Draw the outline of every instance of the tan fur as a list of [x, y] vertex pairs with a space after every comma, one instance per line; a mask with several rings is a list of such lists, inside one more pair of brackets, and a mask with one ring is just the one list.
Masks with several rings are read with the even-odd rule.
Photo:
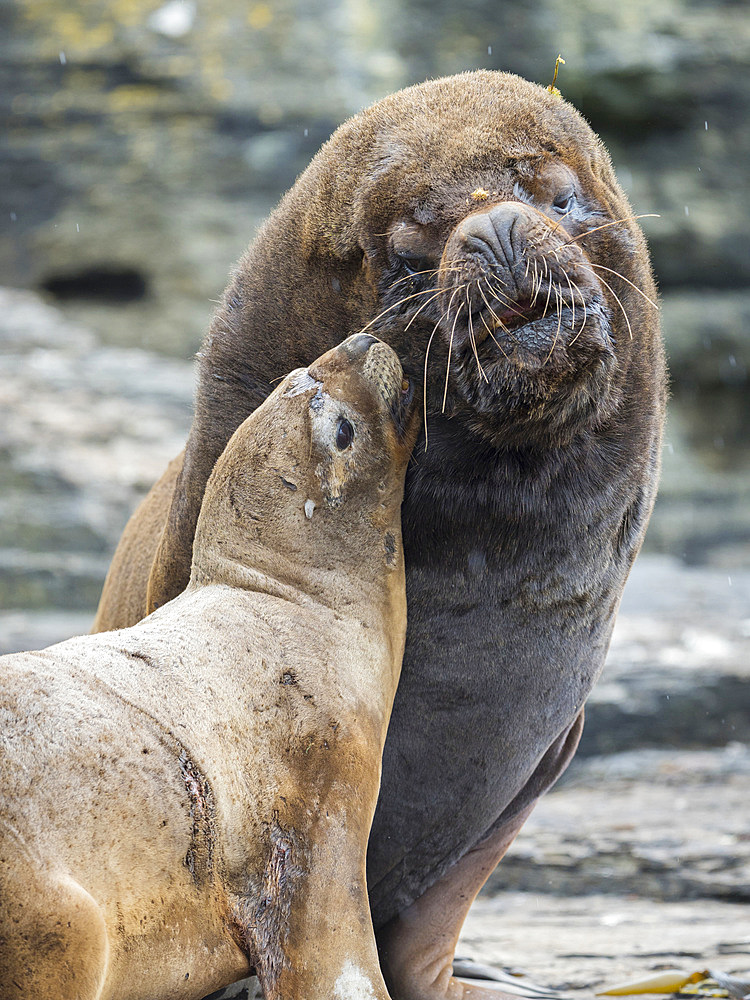
[[[400, 507], [406, 463], [416, 432], [414, 406], [401, 433], [389, 405], [401, 395], [401, 369], [389, 380], [390, 401], [345, 343], [305, 371], [292, 373], [234, 435], [209, 482], [198, 526], [191, 580], [186, 592], [133, 628], [70, 640], [40, 652], [7, 656], [2, 659], [0, 855], [0, 987], [7, 1000], [41, 996], [72, 1000], [198, 998], [256, 970], [267, 996], [387, 998], [374, 945], [365, 881], [366, 842], [377, 796], [383, 741], [400, 668], [406, 621]], [[344, 415], [355, 427], [354, 443], [344, 452], [335, 447], [336, 424]], [[391, 350], [376, 341], [370, 349], [392, 363]], [[335, 491], [321, 469], [338, 468]]]

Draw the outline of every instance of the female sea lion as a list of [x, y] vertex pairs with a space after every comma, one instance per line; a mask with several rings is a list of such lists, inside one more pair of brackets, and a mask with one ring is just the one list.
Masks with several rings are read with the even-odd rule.
[[126, 564], [138, 565], [144, 580], [159, 522], [167, 520], [150, 572], [149, 603], [157, 605], [184, 587], [204, 483], [230, 432], [267, 393], [275, 375], [333, 345], [342, 330], [368, 329], [392, 344], [411, 373], [424, 373], [426, 428], [407, 475], [403, 514], [409, 619], [404, 665], [385, 748], [382, 786], [368, 850], [368, 887], [387, 983], [397, 1000], [433, 1000], [483, 992], [452, 979], [453, 946], [470, 903], [536, 801], [564, 769], [578, 744], [585, 700], [603, 665], [623, 585], [643, 537], [657, 486], [666, 377], [647, 246], [599, 139], [575, 110], [558, 96], [509, 74], [478, 72], [430, 82], [394, 94], [343, 124], [269, 218], [237, 268], [202, 349], [195, 418], [168, 512], [151, 498], [150, 537], [137, 514], [127, 544], [116, 554], [96, 627], [118, 625], [123, 608], [146, 612], [146, 594], [118, 587]]
[[388, 1000], [372, 931], [365, 881], [365, 848], [377, 797], [382, 747], [403, 653], [406, 616], [400, 510], [406, 466], [420, 421], [395, 352], [372, 336], [360, 334], [288, 377], [234, 434], [208, 482], [197, 527], [190, 583], [183, 594], [131, 629], [70, 640], [39, 652], [4, 656], [0, 670], [0, 774], [0, 994], [8, 1000], [41, 996], [66, 1000], [197, 998], [257, 971], [265, 997], [329, 997], [333, 1000]]

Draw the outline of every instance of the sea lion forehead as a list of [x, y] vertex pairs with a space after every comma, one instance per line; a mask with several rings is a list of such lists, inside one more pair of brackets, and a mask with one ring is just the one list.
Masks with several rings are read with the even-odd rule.
[[410, 150], [416, 155], [430, 154], [438, 160], [447, 159], [454, 168], [470, 167], [482, 161], [515, 160], [550, 153], [570, 155], [584, 146], [588, 156], [598, 148], [595, 135], [575, 108], [545, 88], [509, 74], [486, 71], [438, 79], [402, 90], [374, 105], [361, 115], [364, 122], [371, 115], [376, 126], [375, 155], [384, 165]]
[[573, 107], [541, 87], [507, 74], [485, 72], [436, 80], [401, 91], [362, 113], [358, 130], [364, 133], [367, 166], [359, 185], [359, 200], [364, 226], [376, 233], [384, 215], [410, 214], [419, 224], [453, 221], [464, 213], [474, 190], [486, 190], [496, 197], [510, 197], [517, 182], [533, 180], [556, 164], [564, 164], [576, 173], [582, 188], [595, 198], [600, 194], [600, 181], [609, 178], [608, 157], [595, 134]]

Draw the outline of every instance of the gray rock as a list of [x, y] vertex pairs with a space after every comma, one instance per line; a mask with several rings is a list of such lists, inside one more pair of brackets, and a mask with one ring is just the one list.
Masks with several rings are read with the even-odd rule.
[[0, 427], [0, 606], [4, 609], [62, 609], [94, 611], [109, 559], [125, 523], [142, 496], [162, 472], [167, 461], [181, 450], [190, 424], [193, 366], [138, 350], [103, 346], [93, 335], [29, 292], [0, 289], [0, 351], [3, 355], [3, 378], [0, 382], [0, 407], [4, 415]]
[[579, 754], [584, 756], [650, 747], [720, 747], [736, 740], [747, 740], [750, 731], [750, 572], [690, 569], [673, 559], [641, 557], [637, 560], [625, 590], [605, 669], [587, 704], [586, 724]]
[[750, 903], [750, 844], [746, 837], [750, 808], [746, 799], [750, 769], [750, 748], [736, 741], [718, 750], [680, 751], [672, 749], [644, 750], [574, 762], [564, 782], [541, 802], [484, 890], [488, 894], [508, 890], [532, 891], [568, 895], [595, 893], [629, 894], [666, 901], [709, 899], [735, 903]]

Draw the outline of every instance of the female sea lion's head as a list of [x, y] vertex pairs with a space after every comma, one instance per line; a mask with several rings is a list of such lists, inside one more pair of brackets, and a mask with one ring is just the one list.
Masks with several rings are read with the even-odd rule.
[[349, 338], [305, 368], [291, 372], [233, 434], [215, 467], [207, 485], [196, 532], [193, 576], [199, 583], [227, 579], [226, 561], [256, 569], [265, 569], [270, 557], [277, 579], [299, 579], [300, 565], [316, 571], [349, 569], [355, 574], [368, 565], [365, 550], [376, 548], [388, 568], [403, 564], [395, 558], [400, 548], [400, 513], [406, 468], [420, 426], [414, 384], [406, 378], [396, 352], [371, 334], [357, 334]]
[[311, 454], [319, 459], [313, 471], [322, 499], [328, 507], [337, 508], [347, 499], [363, 494], [365, 506], [381, 507], [392, 502], [394, 492], [402, 493], [403, 475], [415, 440], [418, 422], [414, 382], [407, 377], [394, 350], [371, 334], [361, 333], [350, 337], [318, 359], [306, 369], [290, 374], [278, 391], [286, 399], [304, 393], [307, 397]]
[[478, 432], [499, 444], [563, 443], [582, 428], [607, 420], [621, 398], [624, 377], [640, 350], [650, 351], [655, 322], [654, 289], [645, 242], [600, 141], [573, 107], [543, 88], [507, 74], [478, 72], [426, 83], [394, 94], [347, 122], [326, 145], [291, 194], [289, 207], [300, 193], [306, 200], [301, 240], [307, 261], [324, 258], [330, 279], [329, 296], [342, 295], [352, 317], [393, 344], [408, 365], [425, 366], [428, 409], [466, 415]]

